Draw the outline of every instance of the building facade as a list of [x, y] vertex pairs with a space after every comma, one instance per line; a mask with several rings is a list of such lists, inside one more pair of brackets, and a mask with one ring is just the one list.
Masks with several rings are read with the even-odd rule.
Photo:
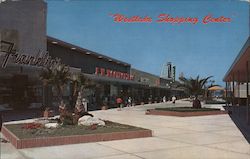
[[6, 41], [11, 42], [15, 44], [13, 50], [15, 50], [22, 53], [35, 55], [39, 52], [46, 52], [47, 47], [46, 46], [46, 24], [47, 8], [47, 4], [43, 0], [39, 0], [33, 1], [28, 0], [14, 1], [8, 0], [1, 3], [0, 6], [0, 41]]
[[249, 36], [246, 42], [247, 43], [245, 43], [229, 69], [223, 79], [226, 83], [226, 92], [227, 104], [232, 104], [233, 108], [238, 107], [239, 109], [239, 106], [245, 107], [246, 116], [246, 120], [249, 125], [250, 123], [250, 114], [249, 97], [250, 93], [249, 88], [249, 83], [250, 79], [249, 77], [250, 71], [249, 67], [250, 65], [249, 61], [250, 57], [250, 38]]
[[0, 55], [0, 104], [17, 105], [21, 107], [25, 106], [29, 103], [42, 103], [42, 92], [41, 83], [37, 79], [40, 74], [36, 71], [41, 69], [35, 65], [39, 65], [39, 61], [46, 52], [47, 48], [46, 43], [46, 17], [47, 7], [46, 3], [42, 0], [32, 1], [12, 1], [8, 0], [0, 3], [0, 46], [1, 50]]
[[[46, 27], [47, 5], [43, 0], [29, 1], [27, 0], [13, 1], [8, 0], [0, 4], [0, 39], [1, 43], [0, 62], [0, 105], [7, 105], [12, 107], [21, 108], [45, 106], [53, 106], [57, 95], [52, 86], [46, 87], [40, 77], [41, 72], [47, 67], [56, 66], [62, 63], [69, 66], [71, 75], [80, 74], [84, 76], [95, 83], [95, 86], [84, 90], [84, 96], [89, 100], [89, 110], [94, 110], [99, 109], [104, 105], [111, 107], [116, 107], [116, 97], [122, 97], [125, 105], [128, 97], [132, 97], [133, 103], [137, 104], [155, 102], [161, 102], [163, 96], [169, 97], [173, 94], [168, 80], [133, 68], [132, 69], [130, 64], [101, 54], [66, 42], [46, 35]], [[73, 88], [72, 83], [69, 81], [63, 93], [63, 98], [69, 102], [69, 105], [73, 106], [72, 92]]]
[[47, 43], [49, 55], [53, 58], [60, 58], [62, 62], [72, 68], [78, 69], [80, 73], [89, 79], [95, 82], [99, 86], [87, 91], [84, 94], [89, 101], [90, 105], [90, 109], [99, 109], [103, 105], [107, 104], [111, 107], [115, 107], [115, 101], [117, 97], [122, 97], [125, 102], [128, 97], [133, 95], [131, 88], [142, 84], [134, 81], [134, 76], [130, 72], [130, 64], [123, 62], [101, 54], [80, 47], [57, 39], [56, 38], [48, 37]]

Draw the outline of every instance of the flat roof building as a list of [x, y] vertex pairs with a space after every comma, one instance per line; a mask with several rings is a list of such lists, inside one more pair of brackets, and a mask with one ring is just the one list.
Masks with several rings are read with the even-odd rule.
[[[71, 74], [76, 73], [81, 74], [97, 83], [96, 87], [91, 89], [86, 90], [85, 94], [88, 98], [91, 104], [90, 109], [99, 109], [104, 100], [110, 100], [110, 105], [115, 106], [115, 97], [119, 96], [125, 99], [129, 97], [133, 98], [134, 103], [149, 103], [149, 98], [157, 102], [161, 101], [163, 95], [170, 94], [171, 90], [167, 85], [167, 81], [157, 76], [131, 68], [130, 64], [99, 53], [69, 43], [46, 35], [46, 27], [47, 5], [45, 1], [41, 0], [32, 1], [30, 0], [24, 0], [14, 1], [8, 0], [0, 4], [0, 84], [0, 106], [4, 104], [11, 106], [17, 106], [20, 108], [24, 108], [35, 105], [41, 105], [48, 106], [52, 105], [56, 95], [52, 86], [48, 86], [49, 90], [44, 86], [41, 79], [39, 78], [42, 71], [49, 66], [62, 63], [69, 66]], [[68, 82], [63, 95], [67, 100], [71, 100], [72, 90], [72, 83]]]
[[249, 124], [250, 124], [249, 113], [249, 97], [250, 93], [249, 91], [250, 71], [249, 66], [250, 68], [250, 38], [249, 36], [246, 42], [247, 43], [245, 43], [237, 56], [229, 69], [223, 79], [226, 83], [226, 94], [228, 101], [232, 103], [233, 106], [237, 106], [243, 105], [241, 106], [246, 106], [246, 119]]

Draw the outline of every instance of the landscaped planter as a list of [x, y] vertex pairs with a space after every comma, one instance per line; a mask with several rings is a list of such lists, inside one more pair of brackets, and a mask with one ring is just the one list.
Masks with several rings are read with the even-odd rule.
[[215, 110], [208, 111], [210, 110], [202, 111], [180, 111], [168, 110], [170, 111], [166, 110], [160, 110], [150, 109], [146, 111], [146, 115], [155, 115], [172, 116], [184, 117], [197, 116], [213, 115], [226, 114], [227, 114], [227, 111]]
[[6, 125], [4, 125], [2, 129], [2, 133], [13, 145], [15, 147], [18, 149], [28, 148], [39, 147], [48, 146], [63, 145], [72, 144], [85, 143], [92, 142], [109, 141], [113, 140], [130, 139], [135, 138], [152, 137], [152, 131], [147, 129], [142, 129], [130, 131], [123, 131], [115, 132], [103, 133], [89, 134], [79, 135], [63, 136], [47, 137], [27, 138], [23, 138], [21, 139], [8, 129]]

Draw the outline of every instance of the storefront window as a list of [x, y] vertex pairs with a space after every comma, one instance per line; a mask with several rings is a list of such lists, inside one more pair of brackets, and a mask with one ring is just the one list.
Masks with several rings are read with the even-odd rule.
[[118, 94], [118, 88], [115, 86], [114, 85], [110, 85], [110, 92], [111, 96], [117, 96]]

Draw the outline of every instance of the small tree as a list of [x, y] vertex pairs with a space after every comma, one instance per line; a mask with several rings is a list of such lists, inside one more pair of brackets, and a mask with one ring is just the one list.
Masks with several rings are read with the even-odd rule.
[[[191, 77], [188, 79], [184, 77], [180, 78], [181, 84], [178, 86], [184, 88], [185, 91], [188, 95], [195, 96], [196, 100], [198, 96], [199, 95], [204, 95], [204, 94], [206, 90], [206, 84], [211, 77], [212, 79], [212, 76], [207, 77], [205, 78], [201, 78], [201, 80], [199, 76], [195, 77], [197, 78], [193, 78]], [[197, 105], [197, 101], [194, 100], [193, 102], [193, 106], [195, 107], [199, 107], [195, 105]]]
[[73, 85], [73, 94], [72, 92], [73, 103], [75, 103], [78, 95], [78, 92], [83, 92], [84, 89], [89, 88], [94, 88], [96, 85], [96, 83], [92, 80], [88, 78], [84, 75], [79, 73], [80, 74], [73, 74], [71, 77], [71, 81]]
[[69, 71], [69, 67], [66, 66], [62, 64], [61, 64], [57, 66], [52, 68], [48, 68], [44, 69], [42, 73], [40, 74], [40, 78], [41, 78], [45, 86], [48, 86], [50, 84], [55, 87], [57, 92], [58, 98], [58, 102], [60, 102], [63, 98], [63, 91], [65, 86], [70, 80], [71, 75]]

